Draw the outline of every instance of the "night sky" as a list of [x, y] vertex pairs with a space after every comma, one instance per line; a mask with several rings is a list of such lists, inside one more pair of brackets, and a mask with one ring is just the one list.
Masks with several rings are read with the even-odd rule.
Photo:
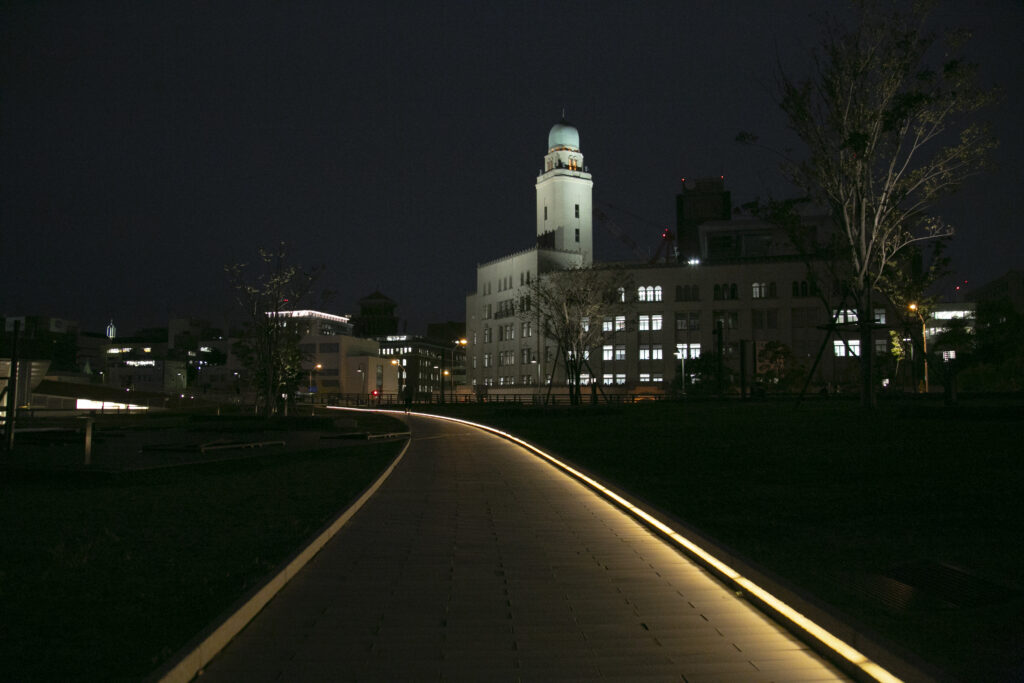
[[[546, 150], [547, 132], [563, 113], [579, 128], [585, 161], [594, 177], [594, 201], [646, 254], [656, 249], [661, 228], [672, 225], [680, 177], [724, 176], [735, 203], [788, 193], [772, 153], [735, 144], [739, 130], [755, 131], [766, 145], [781, 149], [794, 144], [772, 94], [777, 63], [799, 73], [818, 37], [819, 2], [516, 2], [507, 4], [404, 2], [126, 2], [4, 2], [0, 18], [0, 314], [63, 316], [98, 332], [112, 316], [121, 331], [165, 325], [169, 316], [192, 315], [219, 321], [233, 313], [222, 266], [252, 260], [257, 247], [286, 241], [298, 263], [327, 267], [320, 286], [336, 292], [326, 311], [355, 314], [357, 299], [378, 289], [396, 300], [410, 332], [423, 332], [427, 322], [462, 319], [477, 264], [532, 245], [534, 234], [534, 184]], [[993, 172], [975, 179], [944, 206], [943, 215], [959, 230], [953, 247], [957, 277], [978, 285], [1024, 264], [1024, 240], [1019, 235], [1024, 109], [1018, 97], [1024, 78], [1024, 4], [1016, 0], [940, 4], [937, 21], [975, 29], [972, 55], [982, 66], [983, 81], [1003, 87], [1003, 102], [987, 113], [1001, 142]], [[609, 229], [594, 223], [597, 258], [620, 259], [634, 256]]]

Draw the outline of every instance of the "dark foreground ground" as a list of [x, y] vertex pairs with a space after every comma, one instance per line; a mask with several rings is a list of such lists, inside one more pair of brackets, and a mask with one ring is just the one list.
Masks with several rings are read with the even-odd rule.
[[966, 401], [957, 409], [922, 403], [886, 404], [867, 416], [853, 402], [812, 402], [795, 411], [792, 403], [650, 403], [622, 406], [545, 409], [494, 404], [458, 406], [458, 416], [498, 426], [543, 446], [609, 480], [731, 547], [744, 557], [831, 606], [831, 610], [963, 681], [1024, 680], [1024, 472], [1024, 403]]
[[[143, 418], [101, 419], [92, 465], [82, 466], [82, 443], [62, 443], [58, 436], [20, 437], [13, 456], [1, 453], [0, 488], [0, 681], [99, 681], [143, 679], [290, 556], [365, 489], [397, 453], [402, 443], [343, 438], [344, 433], [404, 429], [398, 422], [367, 415], [338, 425], [320, 420], [294, 420], [270, 425], [249, 419], [218, 419], [166, 415]], [[200, 444], [222, 445], [233, 440], [265, 443], [260, 448], [197, 450]]]

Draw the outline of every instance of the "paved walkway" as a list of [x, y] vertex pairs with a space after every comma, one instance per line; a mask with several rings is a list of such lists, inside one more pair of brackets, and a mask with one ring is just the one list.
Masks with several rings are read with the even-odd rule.
[[414, 439], [402, 463], [368, 503], [321, 552], [204, 671], [201, 681], [471, 680], [476, 681], [554, 680], [799, 681], [845, 681], [841, 674], [646, 529], [578, 483], [512, 443], [473, 428], [415, 416], [410, 418]]

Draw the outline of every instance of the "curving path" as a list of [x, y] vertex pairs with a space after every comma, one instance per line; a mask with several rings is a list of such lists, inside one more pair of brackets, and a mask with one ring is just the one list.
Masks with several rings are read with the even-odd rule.
[[474, 428], [424, 417], [408, 416], [414, 439], [402, 462], [368, 503], [203, 672], [202, 681], [478, 680], [501, 681], [567, 680], [804, 681], [846, 680], [840, 673], [642, 526], [575, 481], [513, 443]]

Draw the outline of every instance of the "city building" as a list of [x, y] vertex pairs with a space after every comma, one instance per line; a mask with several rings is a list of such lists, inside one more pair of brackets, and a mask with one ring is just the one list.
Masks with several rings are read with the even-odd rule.
[[[754, 217], [735, 214], [723, 179], [684, 180], [677, 202], [678, 246], [670, 230], [663, 231], [663, 249], [649, 262], [594, 263], [593, 258], [592, 209], [592, 177], [584, 163], [577, 129], [563, 119], [550, 130], [543, 170], [536, 183], [536, 243], [531, 247], [477, 266], [476, 290], [467, 296], [467, 379], [479, 396], [537, 392], [539, 383], [564, 388], [565, 378], [558, 366], [555, 343], [540, 337], [539, 323], [524, 313], [533, 280], [553, 271], [590, 266], [624, 270], [633, 283], [600, 323], [608, 333], [600, 348], [591, 349], [582, 383], [600, 385], [605, 392], [658, 395], [708, 384], [709, 356], [715, 357], [716, 388], [780, 382], [788, 372], [791, 379], [814, 370], [815, 390], [857, 385], [857, 357], [861, 352], [853, 301], [822, 279], [822, 270], [801, 255], [782, 228]], [[831, 229], [825, 216], [801, 215], [804, 233], [818, 241]], [[873, 352], [886, 352], [886, 307], [880, 302], [874, 312], [877, 335]]]

